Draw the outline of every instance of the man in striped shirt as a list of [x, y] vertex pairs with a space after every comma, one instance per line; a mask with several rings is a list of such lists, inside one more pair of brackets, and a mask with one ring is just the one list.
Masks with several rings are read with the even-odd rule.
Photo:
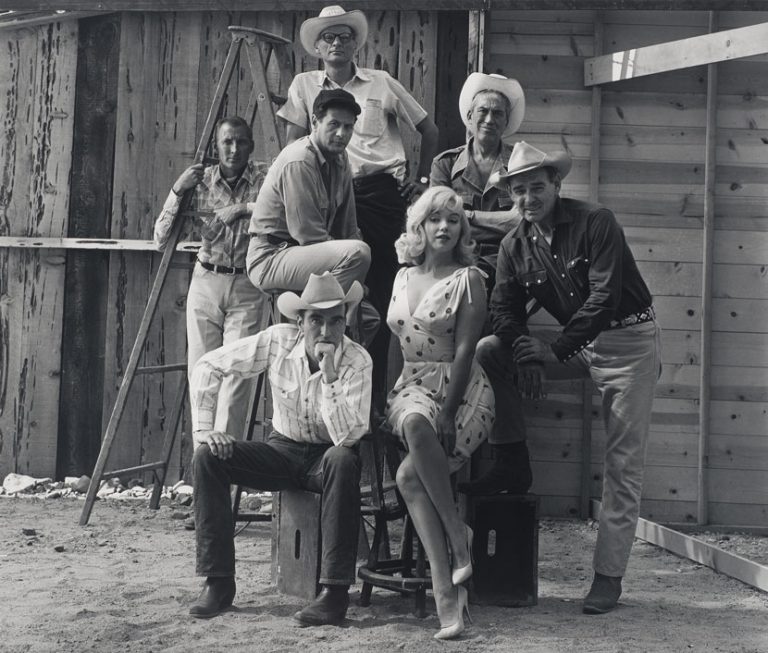
[[[362, 285], [355, 280], [347, 294], [329, 271], [319, 275], [312, 274], [301, 296], [289, 291], [278, 297], [277, 308], [292, 322], [274, 325], [255, 335], [224, 346], [203, 356], [193, 370], [191, 389], [193, 436], [196, 446], [193, 462], [197, 556], [196, 573], [207, 579], [199, 599], [190, 610], [192, 617], [212, 618], [231, 605], [235, 594], [235, 556], [229, 488], [232, 483], [269, 491], [296, 488], [322, 493], [321, 525], [322, 555], [319, 581], [323, 589], [315, 601], [294, 616], [303, 625], [338, 624], [344, 619], [349, 602], [348, 587], [354, 583], [360, 502], [360, 464], [356, 444], [368, 429], [371, 391], [371, 360], [364, 348], [344, 335], [347, 314], [363, 297]], [[273, 394], [273, 432], [266, 442], [244, 442], [213, 428], [218, 394], [223, 378], [251, 378], [267, 370]]]

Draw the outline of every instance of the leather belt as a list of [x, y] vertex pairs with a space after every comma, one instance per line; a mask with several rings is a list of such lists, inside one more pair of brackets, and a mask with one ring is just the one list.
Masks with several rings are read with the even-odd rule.
[[621, 319], [613, 320], [609, 323], [608, 329], [616, 329], [652, 321], [656, 318], [654, 306], [649, 307], [636, 313], [633, 313]]
[[231, 275], [242, 274], [246, 271], [244, 267], [232, 267], [217, 265], [202, 261], [198, 260], [198, 261], [204, 269], [218, 273]]

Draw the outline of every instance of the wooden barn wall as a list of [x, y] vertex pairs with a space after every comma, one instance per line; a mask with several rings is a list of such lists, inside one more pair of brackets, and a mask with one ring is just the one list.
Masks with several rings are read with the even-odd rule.
[[[227, 25], [253, 26], [294, 39], [295, 72], [317, 68], [318, 61], [302, 52], [297, 33], [308, 12], [130, 12], [94, 19], [78, 46], [77, 21], [0, 32], [5, 61], [0, 61], [0, 92], [3, 102], [0, 148], [0, 235], [79, 236], [151, 239], [153, 223], [173, 181], [191, 160], [230, 41]], [[0, 478], [12, 470], [41, 476], [85, 472], [92, 468], [102, 430], [108, 421], [159, 259], [155, 252], [123, 251], [81, 253], [0, 248]], [[370, 25], [368, 42], [357, 57], [361, 65], [384, 69], [399, 79], [432, 115], [437, 91], [438, 12], [366, 11]], [[166, 416], [170, 411], [176, 378], [175, 374], [137, 376], [107, 467], [113, 469], [159, 459]], [[180, 254], [165, 286], [141, 364], [152, 365], [185, 361], [185, 305], [191, 260]], [[251, 88], [248, 65], [237, 70], [225, 102], [225, 113], [244, 111]], [[63, 332], [76, 348], [65, 352], [66, 372], [78, 387], [63, 389], [68, 405], [59, 407], [59, 390]], [[191, 444], [187, 437], [177, 440], [169, 480], [183, 475]], [[418, 134], [403, 134], [412, 167], [418, 162]], [[76, 110], [75, 81], [80, 63], [82, 86]], [[445, 24], [455, 26], [467, 12], [447, 12], [455, 16]], [[76, 186], [78, 196], [70, 212], [69, 195]], [[88, 384], [103, 379], [103, 395]], [[256, 127], [257, 158], [263, 137]], [[92, 323], [83, 315], [86, 309], [94, 311]], [[88, 223], [99, 233], [83, 233]], [[69, 188], [73, 156], [77, 159]], [[70, 278], [65, 283], [65, 260]]]
[[[73, 129], [78, 34], [77, 23], [69, 22], [0, 33], [0, 124], [0, 235], [49, 236], [66, 236], [70, 201], [69, 183]], [[0, 475], [11, 471], [46, 476], [55, 475], [62, 338], [62, 317], [65, 276], [65, 258], [62, 252], [0, 249]]]
[[[599, 200], [615, 211], [654, 297], [663, 331], [663, 372], [656, 393], [648, 451], [642, 515], [657, 521], [688, 522], [696, 520], [704, 181], [707, 74], [705, 66], [604, 85], [600, 117]], [[768, 56], [718, 63], [715, 231], [710, 436], [707, 468], [710, 522], [733, 525], [768, 525], [768, 216]], [[707, 12], [585, 11], [492, 11], [487, 22], [485, 70], [518, 78], [526, 92], [527, 108], [519, 138], [543, 147], [567, 149], [575, 158], [574, 170], [564, 182], [564, 194], [587, 200], [589, 192], [592, 91], [583, 85], [583, 61], [595, 53], [596, 22], [603, 22], [603, 54], [708, 33]], [[581, 411], [578, 383], [563, 383], [544, 400], [527, 406], [535, 474], [534, 490], [543, 496], [543, 510], [549, 514], [577, 514], [579, 506]], [[593, 398], [592, 496], [599, 497], [605, 436], [596, 394]], [[768, 21], [768, 13], [724, 12], [718, 16], [720, 30]], [[537, 320], [543, 324], [553, 324], [545, 315]]]

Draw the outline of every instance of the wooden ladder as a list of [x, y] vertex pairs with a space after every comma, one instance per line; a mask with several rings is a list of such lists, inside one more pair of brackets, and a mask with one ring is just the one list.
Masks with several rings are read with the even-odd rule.
[[[191, 205], [193, 190], [185, 192], [160, 262], [107, 426], [105, 430], [99, 455], [92, 476], [79, 522], [81, 526], [87, 524], [102, 480], [148, 471], [154, 473], [154, 486], [150, 501], [150, 508], [157, 509], [187, 393], [187, 365], [183, 364], [139, 367], [139, 363], [180, 236], [185, 219], [192, 214]], [[287, 85], [292, 79], [291, 40], [258, 29], [231, 25], [229, 29], [232, 39], [195, 154], [194, 163], [206, 163], [217, 162], [206, 155], [214, 135], [215, 125], [220, 116], [227, 90], [244, 44], [253, 82], [253, 86], [244, 118], [251, 124], [259, 117], [264, 136], [265, 152], [271, 162], [281, 151], [281, 139], [275, 114], [275, 105], [285, 101], [269, 91], [267, 67], [273, 56], [281, 80]], [[171, 414], [166, 426], [160, 460], [114, 471], [104, 471], [126, 406], [128, 395], [136, 375], [182, 371], [177, 387]], [[248, 412], [245, 439], [252, 439], [259, 399], [263, 388], [263, 377], [260, 376]], [[239, 487], [235, 501], [239, 504]]]

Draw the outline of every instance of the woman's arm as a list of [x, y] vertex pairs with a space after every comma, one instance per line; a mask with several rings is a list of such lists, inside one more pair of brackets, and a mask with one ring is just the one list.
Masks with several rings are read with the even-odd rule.
[[457, 313], [455, 336], [456, 350], [450, 373], [450, 379], [443, 404], [436, 420], [438, 433], [448, 455], [452, 454], [455, 443], [455, 416], [466, 391], [476, 346], [482, 332], [486, 317], [486, 289], [479, 270], [469, 269], [469, 292], [463, 294]]

